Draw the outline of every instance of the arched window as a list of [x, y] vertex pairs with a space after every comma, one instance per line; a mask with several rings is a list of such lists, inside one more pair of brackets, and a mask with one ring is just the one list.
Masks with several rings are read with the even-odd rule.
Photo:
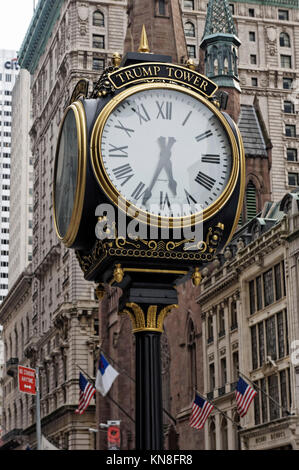
[[184, 28], [185, 36], [190, 37], [195, 37], [195, 28], [194, 24], [189, 21], [185, 23]]
[[249, 180], [246, 190], [246, 205], [247, 221], [251, 220], [252, 219], [256, 216], [257, 210], [256, 192], [256, 188], [253, 182]]
[[216, 450], [216, 431], [214, 419], [211, 419], [211, 422], [209, 428], [209, 449], [212, 450]]
[[227, 422], [226, 418], [223, 418], [221, 424], [221, 446], [222, 450], [228, 450], [228, 435]]
[[101, 27], [105, 26], [105, 22], [104, 15], [101, 11], [97, 10], [93, 13], [93, 26], [96, 26]]
[[284, 32], [280, 33], [280, 46], [283, 47], [289, 47], [291, 46], [290, 42], [290, 38], [288, 34]]

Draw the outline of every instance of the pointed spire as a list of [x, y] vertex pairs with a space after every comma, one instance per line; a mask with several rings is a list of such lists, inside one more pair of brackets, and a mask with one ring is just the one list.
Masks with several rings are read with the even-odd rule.
[[236, 35], [236, 29], [234, 23], [229, 6], [226, 0], [210, 0], [208, 4], [207, 14], [205, 28], [203, 38], [205, 38], [210, 35], [218, 33]]
[[204, 52], [204, 74], [216, 83], [220, 89], [229, 93], [228, 107], [233, 108], [228, 112], [236, 122], [240, 109], [240, 90], [238, 71], [238, 49], [241, 43], [237, 36], [236, 30], [229, 6], [226, 0], [209, 0], [204, 34], [201, 42], [200, 47]]
[[139, 48], [138, 51], [144, 53], [148, 53], [150, 52], [150, 48], [149, 47], [147, 35], [145, 27], [145, 26], [143, 23]]

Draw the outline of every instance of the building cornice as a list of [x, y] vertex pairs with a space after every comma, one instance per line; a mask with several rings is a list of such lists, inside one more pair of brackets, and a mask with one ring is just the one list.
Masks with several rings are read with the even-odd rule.
[[32, 75], [37, 67], [40, 58], [44, 51], [56, 21], [59, 16], [63, 0], [40, 0], [37, 6], [18, 55], [18, 61], [21, 67], [27, 69]]

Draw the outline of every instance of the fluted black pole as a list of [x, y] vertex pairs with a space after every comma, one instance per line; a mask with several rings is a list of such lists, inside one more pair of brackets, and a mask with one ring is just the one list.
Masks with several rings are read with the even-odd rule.
[[161, 333], [157, 332], [148, 332], [142, 331], [136, 333], [136, 402], [136, 450], [163, 450], [163, 444], [162, 389], [161, 372], [161, 365], [160, 342]]

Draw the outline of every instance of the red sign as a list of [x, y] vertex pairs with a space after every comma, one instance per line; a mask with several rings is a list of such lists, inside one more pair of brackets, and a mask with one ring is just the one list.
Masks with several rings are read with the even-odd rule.
[[119, 426], [114, 425], [110, 425], [108, 429], [107, 439], [108, 441], [108, 450], [120, 450], [120, 430]]
[[18, 377], [19, 391], [22, 392], [35, 395], [36, 393], [36, 375], [35, 377], [36, 372], [35, 369], [33, 369], [26, 367], [22, 366], [18, 366]]

